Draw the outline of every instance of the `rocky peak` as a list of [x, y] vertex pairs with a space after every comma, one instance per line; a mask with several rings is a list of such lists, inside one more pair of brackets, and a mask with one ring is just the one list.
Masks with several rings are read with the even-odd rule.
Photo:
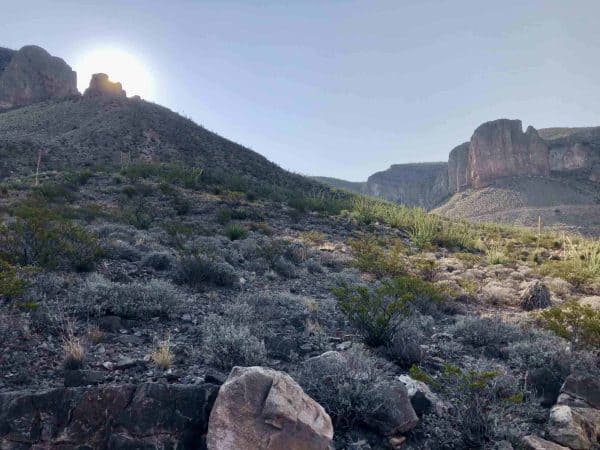
[[0, 50], [0, 109], [12, 108], [42, 101], [78, 95], [76, 74], [64, 60], [52, 56], [45, 50], [37, 46], [26, 46], [15, 52], [5, 49]]
[[476, 129], [471, 139], [469, 147], [469, 176], [471, 185], [476, 188], [484, 187], [495, 179], [512, 176], [549, 176], [550, 172], [548, 147], [533, 127], [529, 126], [524, 134], [522, 130], [522, 124], [520, 120], [499, 119], [494, 121], [484, 123]]
[[121, 83], [110, 81], [108, 75], [103, 73], [93, 74], [89, 86], [85, 91], [84, 96], [99, 96], [123, 98], [126, 98], [126, 92], [122, 88]]

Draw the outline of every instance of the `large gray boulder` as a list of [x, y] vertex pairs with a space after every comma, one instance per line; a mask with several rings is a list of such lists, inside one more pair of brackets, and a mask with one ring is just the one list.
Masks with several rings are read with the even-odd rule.
[[565, 405], [556, 405], [551, 410], [547, 426], [547, 433], [549, 438], [555, 442], [575, 450], [587, 450], [593, 448], [598, 442], [600, 435], [600, 410], [589, 408], [572, 407]]
[[77, 75], [64, 60], [52, 56], [45, 50], [37, 46], [25, 46], [13, 55], [9, 62], [0, 74], [0, 109], [12, 108], [52, 99], [59, 99], [79, 95], [77, 88]]
[[263, 367], [235, 367], [221, 388], [210, 416], [207, 440], [208, 450], [238, 450], [242, 449], [265, 450], [323, 450], [328, 449], [333, 437], [333, 429], [330, 417], [320, 405], [303, 392], [302, 388], [287, 374]]
[[37, 392], [16, 392], [0, 394], [0, 449], [5, 450], [19, 450], [27, 448], [44, 449], [48, 448], [114, 450], [167, 448], [198, 449], [207, 429], [209, 413], [219, 388], [213, 384], [193, 385], [150, 384], [111, 386], [88, 388], [60, 388]]

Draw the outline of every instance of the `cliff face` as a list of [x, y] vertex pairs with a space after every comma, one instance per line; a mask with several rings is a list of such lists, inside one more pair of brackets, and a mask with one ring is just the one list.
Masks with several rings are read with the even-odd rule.
[[63, 98], [78, 95], [76, 73], [62, 59], [52, 56], [42, 48], [35, 46], [27, 46], [14, 53], [7, 64], [10, 51], [3, 50], [0, 55], [0, 67], [5, 64], [4, 70], [0, 70], [0, 109], [4, 109], [26, 105], [46, 100]]
[[549, 148], [550, 162], [550, 168], [552, 172], [575, 174], [594, 182], [600, 182], [600, 127], [591, 127], [589, 128], [555, 128], [540, 130], [540, 134], [546, 141]]
[[12, 59], [13, 58], [16, 51], [9, 49], [0, 47], [0, 76]]
[[368, 179], [365, 189], [366, 194], [379, 197], [402, 204], [430, 209], [437, 205], [449, 195], [448, 186], [448, 163], [422, 163], [393, 165], [387, 170], [373, 174]]
[[495, 121], [485, 123], [476, 129], [471, 139], [469, 147], [469, 172], [470, 184], [476, 188], [486, 187], [494, 179], [515, 176], [539, 176], [546, 177], [550, 175], [549, 151], [547, 145], [539, 136], [536, 130], [530, 126], [523, 134], [521, 120], [500, 119]]
[[458, 192], [469, 186], [469, 141], [454, 148], [449, 154], [448, 169], [448, 180], [450, 193]]
[[101, 96], [122, 98], [126, 98], [126, 93], [122, 88], [121, 82], [111, 82], [107, 74], [99, 73], [92, 76], [89, 87], [85, 90], [84, 96], [88, 97]]

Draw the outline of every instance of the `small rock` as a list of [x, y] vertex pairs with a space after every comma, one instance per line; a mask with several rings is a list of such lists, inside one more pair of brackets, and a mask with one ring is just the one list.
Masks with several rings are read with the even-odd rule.
[[104, 373], [100, 371], [88, 370], [64, 370], [64, 387], [76, 387], [94, 385], [101, 384], [104, 380]]
[[347, 350], [352, 347], [352, 342], [350, 341], [345, 341], [341, 343], [336, 345], [336, 350], [340, 351], [344, 351]]
[[400, 449], [406, 440], [406, 437], [402, 436], [394, 436], [389, 439], [390, 446], [391, 446], [393, 450]]
[[121, 357], [114, 366], [116, 369], [121, 370], [128, 369], [134, 367], [138, 365], [140, 361], [127, 357]]
[[114, 363], [110, 362], [111, 361], [107, 361], [102, 363], [102, 367], [103, 367], [108, 370], [111, 371], [114, 369]]

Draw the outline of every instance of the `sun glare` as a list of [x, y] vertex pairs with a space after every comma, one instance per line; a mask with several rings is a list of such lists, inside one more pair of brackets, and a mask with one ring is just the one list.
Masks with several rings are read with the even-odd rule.
[[97, 73], [106, 73], [111, 81], [117, 82], [121, 83], [128, 96], [138, 95], [145, 99], [152, 100], [154, 95], [153, 86], [153, 79], [148, 67], [137, 57], [124, 50], [116, 48], [99, 48], [85, 52], [74, 65], [78, 78], [78, 88], [83, 93], [89, 84], [92, 74]]

